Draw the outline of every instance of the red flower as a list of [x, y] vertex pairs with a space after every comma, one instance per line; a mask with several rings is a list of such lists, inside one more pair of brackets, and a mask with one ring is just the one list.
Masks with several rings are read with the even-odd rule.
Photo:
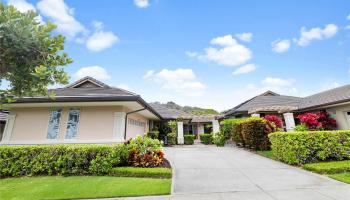
[[282, 128], [283, 127], [283, 123], [281, 119], [282, 118], [277, 117], [279, 116], [271, 115], [267, 115], [263, 118], [266, 120], [271, 123], [276, 124], [274, 125], [278, 128]]

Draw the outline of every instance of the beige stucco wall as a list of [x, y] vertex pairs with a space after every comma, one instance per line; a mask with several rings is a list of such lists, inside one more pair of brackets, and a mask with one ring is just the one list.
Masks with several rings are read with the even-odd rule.
[[326, 110], [330, 115], [332, 117], [336, 119], [337, 123], [338, 129], [347, 130], [345, 129], [350, 129], [350, 121], [349, 121], [347, 116], [347, 112], [350, 112], [350, 105], [342, 105], [338, 106], [332, 107], [326, 109]]
[[128, 119], [132, 119], [137, 120], [135, 121], [140, 121], [145, 123], [145, 126], [143, 127], [135, 125], [130, 124], [128, 120], [127, 127], [127, 139], [129, 139], [137, 136], [138, 135], [142, 135], [148, 132], [149, 128], [149, 120], [141, 115], [137, 113], [133, 113], [128, 115]]
[[[89, 141], [99, 143], [99, 141], [107, 141], [115, 139], [114, 132], [114, 112], [128, 112], [128, 109], [121, 106], [110, 106], [106, 107], [100, 106], [92, 107], [86, 106], [84, 107], [76, 107], [80, 109], [80, 117], [76, 141]], [[11, 113], [16, 115], [13, 130], [10, 138], [10, 142], [13, 141], [38, 142], [43, 143], [48, 142], [52, 142], [52, 140], [47, 140], [47, 133], [48, 123], [51, 111], [54, 108], [12, 108]], [[146, 133], [148, 130], [148, 119], [137, 113], [133, 113], [128, 116], [128, 118], [145, 122], [145, 127], [143, 127], [127, 124], [127, 138], [129, 138]], [[54, 142], [61, 143], [68, 142], [64, 139], [65, 137], [68, 117], [69, 107], [63, 107], [62, 111], [58, 139], [54, 140]]]

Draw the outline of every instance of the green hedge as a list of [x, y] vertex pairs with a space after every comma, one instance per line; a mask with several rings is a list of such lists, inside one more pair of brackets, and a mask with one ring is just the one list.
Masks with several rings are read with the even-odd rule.
[[268, 122], [265, 120], [261, 118], [257, 117], [250, 117], [240, 122], [240, 129], [244, 142], [244, 144], [255, 150], [268, 150], [270, 147], [270, 145], [268, 137], [268, 131], [267, 126], [268, 128]]
[[216, 146], [221, 147], [225, 146], [226, 139], [224, 133], [222, 131], [219, 133], [217, 133], [213, 135], [213, 142]]
[[128, 156], [128, 152], [124, 145], [44, 145], [42, 146], [0, 146], [0, 177], [21, 176], [46, 175], [73, 175], [96, 174], [108, 174], [115, 167], [126, 160]]
[[112, 170], [112, 175], [116, 176], [125, 177], [131, 177], [150, 178], [171, 178], [172, 176], [172, 170], [169, 168], [144, 168], [126, 167], [117, 167]]
[[159, 135], [159, 131], [153, 130], [155, 131], [151, 131], [147, 133], [147, 137], [154, 139], [158, 139]]
[[212, 134], [199, 134], [201, 142], [204, 144], [212, 144], [213, 141]]
[[[220, 122], [221, 130], [224, 135], [226, 140], [228, 140], [232, 138], [234, 142], [240, 138], [237, 138], [237, 134], [236, 127], [237, 124], [243, 120], [241, 119], [226, 119]], [[238, 131], [238, 135], [240, 135], [239, 133]], [[242, 141], [238, 141], [236, 142], [240, 142]]]
[[194, 143], [195, 135], [186, 134], [185, 136], [184, 134], [184, 144], [189, 145], [193, 145]]
[[350, 159], [350, 131], [349, 130], [345, 131], [317, 131], [295, 132], [278, 132], [269, 134], [269, 139], [271, 143], [271, 147], [274, 155], [277, 159], [289, 164], [298, 164], [296, 165], [307, 163], [319, 161], [332, 160], [339, 160]]
[[348, 161], [340, 161], [326, 162], [314, 163], [306, 164], [302, 167], [307, 170], [312, 171], [323, 174], [330, 174], [345, 173], [349, 173], [350, 171], [350, 160], [346, 160]]

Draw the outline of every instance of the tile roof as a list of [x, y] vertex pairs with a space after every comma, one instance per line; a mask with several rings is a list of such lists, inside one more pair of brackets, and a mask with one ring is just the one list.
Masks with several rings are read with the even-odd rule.
[[187, 119], [192, 119], [195, 115], [190, 114], [186, 112], [180, 110], [168, 108], [164, 106], [159, 103], [149, 103], [149, 105], [153, 108], [161, 115], [163, 119], [176, 119], [180, 118]]
[[350, 100], [350, 85], [345, 85], [343, 86], [325, 91], [312, 95], [302, 98], [302, 99], [299, 105], [299, 109], [305, 109], [329, 105], [329, 104], [340, 103]]

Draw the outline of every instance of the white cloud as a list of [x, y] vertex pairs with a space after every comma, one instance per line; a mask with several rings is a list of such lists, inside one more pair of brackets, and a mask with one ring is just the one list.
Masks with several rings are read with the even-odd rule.
[[60, 32], [65, 34], [70, 37], [74, 37], [79, 33], [85, 32], [86, 30], [84, 26], [74, 18], [74, 9], [68, 7], [63, 0], [42, 0], [37, 3], [37, 7], [38, 9], [43, 15], [52, 19], [53, 23], [57, 25], [57, 28]]
[[338, 27], [334, 24], [327, 24], [323, 29], [319, 27], [312, 28], [308, 30], [304, 27], [301, 28], [300, 37], [299, 39], [294, 39], [295, 42], [300, 46], [306, 46], [310, 44], [312, 40], [321, 40], [333, 37], [337, 32], [338, 31]]
[[237, 41], [231, 36], [233, 35], [226, 35], [224, 36], [215, 38], [210, 41], [210, 44], [219, 46], [221, 47], [209, 47], [205, 49], [203, 54], [198, 54], [196, 57], [201, 60], [214, 62], [220, 65], [233, 66], [237, 66], [245, 63], [249, 60], [250, 60], [252, 56], [252, 52], [246, 47], [242, 45], [237, 43]]
[[144, 79], [153, 81], [154, 82], [160, 85], [161, 85], [162, 89], [174, 91], [183, 94], [187, 96], [198, 96], [203, 95], [206, 88], [204, 84], [197, 80], [197, 78], [195, 74], [192, 69], [187, 69], [179, 68], [175, 70], [162, 69], [161, 71], [160, 71], [156, 73], [155, 71], [151, 70], [146, 73], [143, 77]]
[[[34, 6], [34, 5], [29, 3], [25, 0], [9, 0], [8, 3], [8, 5], [12, 5], [12, 6], [16, 7], [17, 10], [23, 13], [25, 12], [32, 11], [37, 12], [37, 11]], [[41, 16], [39, 15], [35, 18], [37, 21], [38, 22], [43, 23], [43, 20]]]
[[242, 33], [234, 35], [239, 39], [239, 40], [247, 42], [250, 42], [252, 39], [253, 34], [248, 32], [246, 33]]
[[247, 73], [252, 72], [256, 70], [256, 65], [254, 64], [249, 64], [245, 65], [241, 67], [240, 67], [233, 72], [233, 75], [238, 75]]
[[149, 5], [149, 0], [134, 0], [134, 3], [137, 7], [142, 8], [147, 8], [150, 4]]
[[86, 47], [90, 50], [96, 52], [101, 51], [112, 46], [117, 42], [119, 41], [119, 38], [111, 32], [98, 31], [96, 32], [90, 36], [88, 38], [86, 42]]
[[198, 52], [188, 51], [185, 52], [188, 57], [193, 58], [198, 56]]
[[262, 82], [262, 83], [264, 86], [274, 88], [274, 87], [278, 88], [285, 87], [289, 87], [293, 85], [294, 81], [294, 79], [285, 79], [273, 77], [266, 77]]
[[279, 39], [277, 40], [276, 40], [271, 43], [272, 49], [274, 52], [281, 53], [288, 51], [291, 45], [291, 44], [290, 40], [286, 39], [283, 40]]
[[111, 78], [110, 76], [104, 68], [99, 66], [88, 66], [80, 69], [75, 73], [73, 74], [73, 78], [76, 79], [78, 79], [82, 78], [86, 76], [90, 76], [99, 80], [104, 81], [102, 80], [107, 80]]
[[346, 19], [349, 20], [350, 20], [350, 14], [349, 14]]

